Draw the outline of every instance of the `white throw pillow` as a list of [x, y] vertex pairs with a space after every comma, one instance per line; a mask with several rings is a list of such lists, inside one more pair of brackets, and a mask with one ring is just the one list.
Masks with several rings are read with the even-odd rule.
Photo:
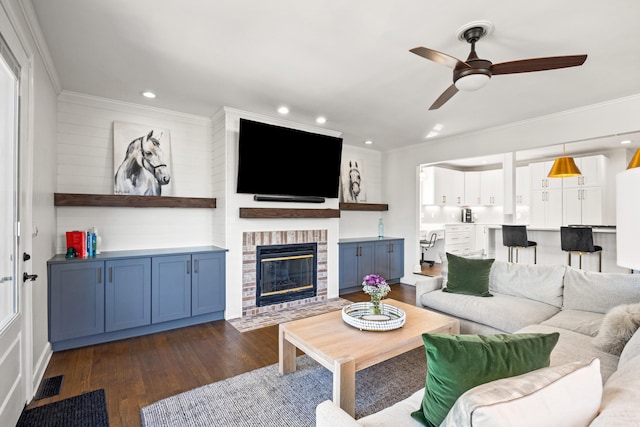
[[528, 427], [551, 426], [576, 427], [588, 426], [597, 415], [602, 396], [602, 383], [599, 359], [594, 359], [590, 362], [575, 362], [558, 366], [540, 369], [518, 376], [497, 380], [475, 387], [459, 397], [441, 426], [469, 427], [473, 426], [492, 427]]

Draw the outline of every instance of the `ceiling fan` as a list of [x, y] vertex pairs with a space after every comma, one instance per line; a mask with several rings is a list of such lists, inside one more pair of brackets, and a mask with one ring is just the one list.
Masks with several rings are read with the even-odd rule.
[[522, 73], [557, 69], [578, 66], [585, 62], [587, 55], [574, 55], [536, 58], [512, 61], [493, 64], [489, 60], [478, 58], [475, 49], [476, 42], [489, 33], [493, 27], [490, 23], [482, 21], [469, 24], [458, 31], [458, 38], [471, 44], [471, 50], [467, 60], [463, 61], [444, 53], [424, 47], [417, 47], [409, 51], [412, 53], [453, 69], [453, 84], [444, 91], [428, 109], [434, 110], [439, 108], [455, 95], [459, 90], [468, 91], [476, 90], [484, 86], [493, 75]]

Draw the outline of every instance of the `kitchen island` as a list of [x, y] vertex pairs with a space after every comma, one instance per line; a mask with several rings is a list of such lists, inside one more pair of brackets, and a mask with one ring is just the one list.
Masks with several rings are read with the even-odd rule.
[[[569, 255], [561, 250], [560, 227], [554, 228], [527, 226], [528, 240], [537, 242], [537, 264], [567, 264]], [[609, 273], [630, 273], [629, 269], [619, 267], [616, 262], [616, 226], [593, 226], [594, 244], [602, 247], [602, 272]], [[502, 244], [502, 225], [487, 226], [488, 232], [488, 257], [507, 261], [508, 249]], [[582, 269], [588, 271], [598, 271], [598, 254], [584, 254], [582, 264]], [[519, 263], [533, 263], [534, 252], [532, 248], [519, 250]], [[578, 267], [578, 255], [573, 255], [572, 266]]]

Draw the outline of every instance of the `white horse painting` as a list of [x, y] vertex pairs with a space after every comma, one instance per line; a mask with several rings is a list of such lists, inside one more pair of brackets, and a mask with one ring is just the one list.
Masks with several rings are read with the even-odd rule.
[[[114, 179], [114, 190], [115, 194], [158, 196], [162, 195], [162, 188], [168, 185], [171, 181], [171, 173], [161, 146], [161, 141], [164, 136], [164, 132], [154, 135], [154, 129], [147, 133], [132, 140], [127, 146], [123, 159], [117, 167]], [[115, 157], [114, 164], [119, 160]], [[114, 126], [114, 135], [117, 133]]]
[[350, 203], [366, 202], [366, 194], [364, 190], [364, 185], [362, 177], [362, 160], [350, 160], [344, 162], [341, 175], [342, 179], [342, 196], [343, 202]]

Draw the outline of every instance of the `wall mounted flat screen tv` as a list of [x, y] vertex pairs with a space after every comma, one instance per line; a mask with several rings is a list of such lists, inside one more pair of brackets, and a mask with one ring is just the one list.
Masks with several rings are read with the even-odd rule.
[[338, 198], [342, 145], [342, 138], [329, 136], [262, 123], [240, 118], [237, 181], [237, 192], [258, 195], [277, 195], [288, 196]]

